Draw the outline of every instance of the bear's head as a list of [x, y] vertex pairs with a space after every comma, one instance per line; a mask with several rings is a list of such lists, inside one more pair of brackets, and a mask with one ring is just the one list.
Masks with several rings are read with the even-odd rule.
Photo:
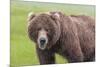
[[40, 49], [42, 49], [42, 50], [51, 48], [57, 41], [59, 39], [61, 31], [60, 29], [60, 25], [59, 18], [60, 18], [59, 14], [55, 12], [56, 13], [52, 13], [48, 12], [50, 13], [44, 13], [38, 14], [30, 13], [28, 17], [28, 34], [30, 39], [35, 42]]

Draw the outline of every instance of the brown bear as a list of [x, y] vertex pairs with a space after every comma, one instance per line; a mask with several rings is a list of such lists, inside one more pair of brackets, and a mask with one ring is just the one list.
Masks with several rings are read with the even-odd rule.
[[91, 18], [93, 17], [81, 15], [75, 16], [73, 15], [67, 16], [61, 12], [49, 12], [47, 13], [33, 14], [31, 13], [28, 17], [28, 34], [30, 39], [36, 43], [36, 46], [37, 54], [39, 58], [40, 64], [54, 64], [55, 62], [55, 53], [56, 53], [62, 56], [66, 59], [67, 59], [69, 63], [78, 62], [83, 62], [94, 61], [95, 59], [95, 19]]

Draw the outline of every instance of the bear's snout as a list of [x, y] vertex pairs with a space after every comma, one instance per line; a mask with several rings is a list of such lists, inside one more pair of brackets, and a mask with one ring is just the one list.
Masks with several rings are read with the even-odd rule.
[[37, 40], [39, 48], [43, 50], [46, 48], [48, 42], [48, 38], [45, 30], [43, 29], [41, 29], [38, 34], [38, 40]]
[[46, 43], [46, 39], [44, 38], [40, 38], [40, 44], [43, 45]]

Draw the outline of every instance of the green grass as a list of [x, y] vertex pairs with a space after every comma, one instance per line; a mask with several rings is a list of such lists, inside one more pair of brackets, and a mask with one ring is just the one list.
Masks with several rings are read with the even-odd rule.
[[[10, 27], [11, 31], [10, 41], [11, 41], [10, 47], [11, 49], [10, 57], [11, 61], [10, 59], [10, 64], [12, 67], [26, 65], [38, 65], [39, 63], [36, 52], [35, 47], [35, 43], [34, 43], [31, 41], [30, 40], [27, 35], [27, 16], [29, 12], [33, 11], [35, 13], [41, 12], [54, 11], [61, 11], [65, 13], [67, 15], [72, 15], [70, 14], [78, 15], [82, 14], [84, 15], [95, 16], [95, 6], [75, 5], [58, 4], [50, 3], [45, 3], [29, 2], [15, 1], [11, 1], [11, 29]], [[56, 54], [56, 63], [67, 63], [67, 61], [63, 58], [60, 56]]]

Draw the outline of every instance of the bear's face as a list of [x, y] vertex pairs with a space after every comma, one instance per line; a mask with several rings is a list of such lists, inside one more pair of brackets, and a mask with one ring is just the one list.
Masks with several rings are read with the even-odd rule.
[[30, 39], [36, 43], [39, 48], [43, 50], [47, 48], [49, 48], [53, 45], [51, 44], [57, 43], [55, 42], [59, 39], [57, 38], [60, 37], [59, 33], [60, 35], [59, 25], [57, 19], [56, 20], [53, 16], [46, 14], [40, 14], [36, 16], [37, 15], [34, 15], [32, 17], [32, 14], [30, 18], [29, 16], [28, 27], [28, 32]]

